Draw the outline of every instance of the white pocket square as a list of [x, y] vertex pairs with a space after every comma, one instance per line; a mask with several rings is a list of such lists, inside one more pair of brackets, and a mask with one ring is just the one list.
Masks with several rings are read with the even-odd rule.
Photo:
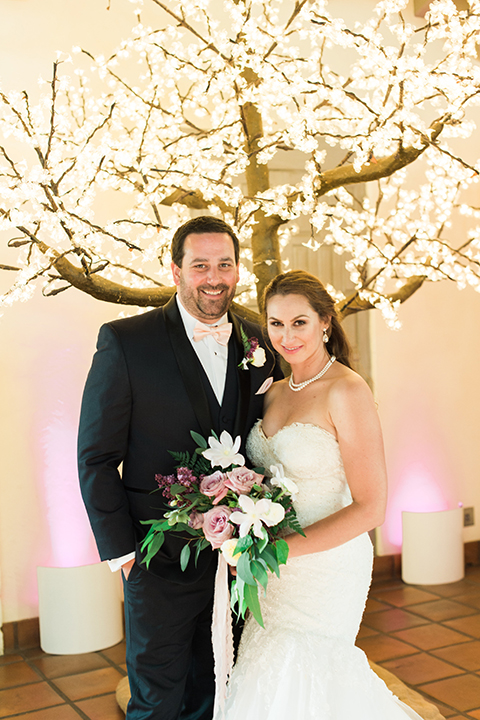
[[260, 395], [266, 393], [273, 383], [274, 381], [273, 377], [268, 377], [256, 392], [255, 395]]

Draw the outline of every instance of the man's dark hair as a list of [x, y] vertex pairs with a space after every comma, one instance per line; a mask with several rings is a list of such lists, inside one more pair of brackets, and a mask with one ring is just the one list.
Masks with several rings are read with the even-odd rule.
[[227, 234], [231, 237], [234, 245], [235, 263], [238, 264], [239, 260], [240, 249], [239, 240], [230, 226], [220, 218], [209, 216], [198, 216], [188, 221], [177, 229], [173, 237], [171, 247], [171, 254], [173, 263], [181, 268], [184, 254], [184, 244], [187, 236], [191, 234], [216, 233]]

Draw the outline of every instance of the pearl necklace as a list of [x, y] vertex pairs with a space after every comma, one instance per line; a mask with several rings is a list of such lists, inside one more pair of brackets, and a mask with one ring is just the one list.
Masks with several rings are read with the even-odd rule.
[[292, 391], [298, 392], [304, 388], [311, 383], [321, 378], [335, 361], [337, 357], [332, 356], [327, 363], [320, 372], [313, 377], [303, 382], [296, 384], [293, 380], [293, 373], [289, 379], [289, 386]]

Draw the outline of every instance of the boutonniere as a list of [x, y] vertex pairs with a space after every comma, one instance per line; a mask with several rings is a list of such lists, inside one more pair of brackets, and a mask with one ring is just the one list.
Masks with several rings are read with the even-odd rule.
[[251, 364], [255, 367], [262, 367], [266, 361], [266, 354], [264, 349], [260, 345], [259, 340], [255, 337], [248, 338], [242, 326], [240, 326], [241, 337], [243, 345], [245, 356], [239, 364], [238, 366], [246, 370], [248, 369], [248, 365]]

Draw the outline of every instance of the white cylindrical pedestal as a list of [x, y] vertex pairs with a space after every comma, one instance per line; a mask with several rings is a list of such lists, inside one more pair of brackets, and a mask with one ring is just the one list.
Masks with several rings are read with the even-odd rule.
[[423, 585], [448, 583], [458, 581], [464, 577], [463, 513], [462, 507], [451, 510], [435, 512], [402, 512], [403, 533], [402, 556], [402, 578], [406, 583]]
[[45, 652], [53, 654], [74, 654], [98, 651], [118, 643], [123, 639], [122, 608], [118, 575], [111, 572], [106, 562], [92, 565], [64, 568], [37, 567], [39, 598], [40, 645]]

